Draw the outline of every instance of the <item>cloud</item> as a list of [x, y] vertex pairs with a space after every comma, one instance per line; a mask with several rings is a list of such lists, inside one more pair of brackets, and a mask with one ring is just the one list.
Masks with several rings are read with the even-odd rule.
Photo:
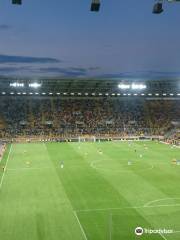
[[88, 70], [91, 71], [96, 71], [101, 69], [101, 67], [96, 66], [94, 67], [89, 67]]
[[16, 76], [21, 75], [30, 75], [28, 76], [35, 75], [40, 75], [45, 76], [43, 75], [55, 76], [74, 77], [76, 77], [85, 76], [87, 73], [86, 69], [78, 69], [53, 67], [43, 67], [45, 68], [39, 67], [25, 66], [21, 67], [17, 66], [2, 66], [4, 67], [0, 67], [0, 75], [7, 75], [5, 76], [12, 75]]
[[42, 68], [38, 69], [41, 71], [39, 72], [53, 74], [58, 74], [66, 76], [83, 76], [87, 74], [87, 70], [82, 68], [64, 68], [52, 67], [48, 67], [46, 68]]
[[4, 24], [0, 24], [0, 32], [1, 30], [5, 31], [3, 30], [8, 30], [12, 28], [12, 26], [10, 25]]
[[17, 73], [15, 74], [25, 71], [27, 72], [28, 70], [29, 72], [33, 70], [32, 69], [31, 67], [13, 67], [9, 66], [11, 67], [0, 67], [0, 74], [5, 74], [6, 75], [15, 73], [13, 74]]
[[36, 63], [34, 64], [38, 63], [42, 64], [51, 63], [57, 63], [61, 62], [61, 61], [55, 58], [41, 57], [36, 57], [24, 56], [20, 56], [4, 55], [0, 54], [0, 64], [11, 63]]

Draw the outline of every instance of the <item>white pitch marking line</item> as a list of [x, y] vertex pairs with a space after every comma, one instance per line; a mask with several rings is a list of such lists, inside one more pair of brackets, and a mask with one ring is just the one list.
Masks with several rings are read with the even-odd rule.
[[88, 240], [84, 230], [77, 215], [76, 211], [73, 211], [75, 217], [80, 227], [82, 233], [85, 240]]
[[153, 203], [167, 200], [180, 200], [180, 198], [161, 198], [163, 199], [158, 199], [148, 202], [143, 206], [146, 207], [147, 207]]
[[147, 208], [151, 208], [164, 207], [180, 207], [180, 204], [165, 204], [167, 205], [162, 205], [146, 206], [134, 206], [130, 207], [129, 205], [129, 207], [113, 208], [106, 208], [90, 209], [77, 209], [76, 212], [88, 212], [99, 211], [103, 211], [116, 210], [131, 209]]
[[[131, 170], [117, 170], [109, 169], [101, 167], [96, 167], [95, 165], [97, 162], [101, 162], [105, 160], [100, 159], [102, 160], [95, 160], [90, 163], [90, 167], [95, 168], [93, 169], [105, 171], [117, 172], [120, 173], [118, 172], [125, 173], [131, 173]], [[138, 170], [138, 172], [143, 172], [151, 170], [154, 168], [154, 165], [151, 164], [150, 167], [143, 169]]]
[[5, 170], [6, 170], [9, 159], [12, 149], [12, 144], [11, 144], [10, 148], [7, 159], [5, 167], [3, 173], [0, 183], [0, 189], [1, 189], [3, 182], [3, 181], [5, 174]]
[[41, 167], [37, 168], [39, 167], [35, 168], [27, 167], [25, 168], [7, 168], [8, 171], [18, 171], [31, 170], [37, 170], [50, 169], [54, 169], [51, 167]]
[[163, 233], [159, 233], [159, 234], [164, 240], [168, 240], [167, 239], [164, 235], [161, 234]]

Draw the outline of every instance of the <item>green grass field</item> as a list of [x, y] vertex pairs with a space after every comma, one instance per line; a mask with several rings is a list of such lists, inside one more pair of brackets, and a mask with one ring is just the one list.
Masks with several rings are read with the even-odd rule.
[[[124, 240], [144, 239], [150, 240], [180, 240], [180, 167], [171, 163], [173, 158], [180, 159], [180, 149], [159, 143], [151, 142], [132, 142], [132, 146], [125, 142], [105, 142], [103, 143], [50, 143], [14, 144], [9, 146], [0, 164], [2, 166], [6, 166], [6, 172], [0, 171], [0, 240]], [[173, 229], [173, 234], [144, 234], [140, 237], [135, 235], [134, 230], [139, 226], [149, 229]], [[64, 161], [64, 169], [60, 165], [60, 161]], [[129, 160], [132, 164], [128, 165]]]

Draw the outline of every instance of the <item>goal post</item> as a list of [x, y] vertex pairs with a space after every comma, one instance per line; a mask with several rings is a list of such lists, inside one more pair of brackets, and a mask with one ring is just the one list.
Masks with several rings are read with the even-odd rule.
[[96, 137], [94, 136], [82, 136], [84, 137], [80, 136], [79, 135], [78, 140], [79, 144], [81, 142], [96, 142]]

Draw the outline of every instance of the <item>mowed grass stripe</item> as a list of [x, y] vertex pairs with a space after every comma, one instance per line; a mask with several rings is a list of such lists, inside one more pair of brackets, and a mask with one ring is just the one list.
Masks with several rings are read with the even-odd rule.
[[[7, 240], [21, 240], [25, 239], [30, 240], [48, 240], [50, 239], [55, 240], [60, 239], [64, 240], [71, 239], [77, 239], [84, 240], [81, 231], [75, 218], [71, 207], [57, 176], [44, 145], [42, 144], [28, 144], [22, 145], [18, 144], [13, 146], [12, 158], [7, 167], [13, 168], [12, 167], [16, 168], [24, 166], [28, 168], [40, 166], [51, 166], [51, 169], [44, 169], [36, 171], [23, 171], [12, 174], [7, 170], [6, 181], [3, 187], [0, 204], [0, 214], [1, 218], [0, 227], [0, 239]], [[26, 166], [26, 160], [31, 162]], [[25, 149], [27, 153], [23, 153]]]
[[[60, 161], [64, 160], [64, 169], [56, 169], [67, 194], [70, 200], [72, 205], [75, 209], [82, 208], [95, 208], [98, 206], [118, 206], [121, 204], [127, 206], [128, 202], [125, 201], [124, 198], [117, 193], [102, 176], [89, 166], [81, 155], [76, 153], [73, 148], [71, 144], [47, 144], [47, 147], [51, 156], [56, 167]], [[77, 213], [84, 230], [88, 239], [104, 239], [105, 236], [107, 236], [107, 230], [103, 224], [100, 228], [99, 220], [91, 222], [88, 215], [86, 216], [87, 222], [83, 221], [82, 216], [78, 213]], [[77, 168], [72, 168], [68, 166], [76, 165], [80, 166]], [[94, 230], [92, 233], [90, 226], [93, 226]], [[103, 223], [105, 219], [101, 219]], [[56, 150], [58, 147], [59, 151]], [[56, 152], [56, 155], [53, 153]]]
[[[105, 202], [107, 206], [115, 204], [114, 197], [114, 193], [117, 197], [117, 201], [116, 204], [121, 205], [130, 206], [128, 201], [125, 200], [121, 194], [116, 192], [116, 188], [110, 184], [108, 182], [102, 175], [95, 170], [90, 167], [90, 164], [87, 163], [84, 154], [83, 149], [80, 148], [82, 155], [76, 152], [74, 149], [79, 149], [77, 144], [63, 144], [58, 147], [63, 149], [63, 153], [58, 156], [54, 159], [54, 163], [57, 164], [57, 162], [64, 159], [65, 161], [65, 166], [60, 175], [59, 175], [65, 187], [67, 193], [72, 202], [72, 205], [84, 206], [85, 209], [91, 206], [91, 208], [94, 206], [102, 206]], [[98, 214], [103, 217], [90, 218], [94, 213], [86, 214], [86, 215], [78, 213], [81, 222], [83, 227], [86, 231], [88, 238], [93, 239], [104, 239], [108, 237], [107, 226], [107, 213]], [[142, 218], [145, 225], [150, 225], [135, 209], [134, 211], [136, 216], [139, 215], [139, 219]], [[82, 169], [70, 168], [68, 164], [73, 165], [78, 164], [76, 165], [82, 166]], [[48, 144], [48, 148], [53, 154], [55, 145]], [[90, 143], [88, 149], [98, 157], [96, 151], [92, 151]], [[106, 192], [106, 188], [110, 188], [110, 192]]]
[[[125, 174], [117, 173], [112, 171], [106, 172], [99, 170], [99, 173], [103, 175], [116, 189], [119, 188], [120, 193], [125, 196], [128, 203], [131, 203], [131, 206], [135, 206], [136, 199], [138, 204], [142, 203], [143, 204], [151, 198], [155, 199], [163, 197], [165, 198], [169, 196], [163, 193], [158, 187], [158, 182], [157, 185], [151, 184], [151, 181], [147, 181], [147, 180], [142, 178], [138, 171], [133, 171], [128, 174], [124, 175]], [[83, 143], [80, 149], [75, 147], [76, 150], [79, 149], [79, 151], [90, 151], [86, 158], [86, 160], [92, 161], [92, 153], [97, 153], [97, 149], [92, 148], [99, 148], [104, 145], [90, 144]], [[152, 215], [156, 214], [157, 209], [152, 209], [144, 214], [142, 210], [137, 210], [140, 215], [153, 225], [158, 227], [159, 219], [156, 221], [152, 220], [148, 215]], [[117, 153], [113, 154], [114, 152], [112, 148], [108, 151], [111, 155], [109, 158], [110, 161], [113, 161], [118, 155]], [[105, 147], [103, 150], [105, 159], [107, 159], [108, 146], [113, 145], [110, 143], [104, 143]], [[160, 210], [169, 215], [169, 212], [173, 212], [171, 207], [164, 210]], [[124, 149], [122, 149], [120, 143], [120, 150], [119, 155], [121, 156], [124, 151], [125, 147], [125, 143], [122, 145]], [[144, 175], [150, 175], [152, 179], [154, 173], [154, 169], [153, 171], [144, 173]], [[163, 218], [163, 225], [167, 221], [165, 216], [163, 214], [161, 221], [161, 223]], [[163, 173], [158, 171], [160, 175], [160, 177], [164, 179]], [[148, 144], [154, 148], [155, 144], [150, 143]], [[152, 162], [151, 159], [147, 159], [146, 161]], [[101, 154], [98, 158], [102, 158]], [[170, 161], [168, 166], [170, 168]], [[155, 151], [150, 149], [151, 152]], [[153, 162], [157, 161], [156, 158]], [[161, 155], [158, 152], [157, 155]], [[177, 193], [178, 193], [177, 189], [175, 188]], [[141, 150], [143, 150], [142, 147], [141, 145]], [[161, 160], [163, 156], [159, 159]], [[143, 171], [140, 173], [143, 174]], [[176, 218], [178, 217], [176, 214]], [[126, 163], [127, 165], [127, 160]], [[177, 221], [178, 223], [178, 218]]]
[[[54, 240], [58, 239], [63, 240], [70, 239], [79, 240], [109, 240], [109, 216], [112, 216], [112, 240], [127, 239], [125, 240], [138, 239], [134, 234], [134, 230], [137, 225], [148, 228], [172, 228], [177, 231], [176, 234], [166, 236], [154, 235], [152, 240], [161, 240], [165, 238], [168, 240], [179, 240], [180, 220], [178, 196], [179, 174], [180, 168], [177, 166], [172, 166], [170, 159], [174, 156], [178, 158], [179, 154], [179, 149], [172, 149], [165, 145], [150, 142], [146, 143], [149, 149], [145, 152], [143, 142], [136, 142], [130, 147], [127, 142], [110, 142], [108, 143], [62, 143], [32, 144], [15, 144], [8, 165], [7, 169], [15, 169], [15, 171], [7, 171], [0, 198], [0, 239], [7, 240], [42, 240]], [[134, 206], [143, 206], [149, 202], [159, 199], [166, 199], [165, 202], [161, 201], [156, 205], [168, 205], [165, 207], [154, 207], [131, 209]], [[150, 165], [153, 164], [154, 168], [150, 171], [139, 171], [139, 169]], [[77, 220], [72, 210], [83, 210], [89, 209], [89, 212], [77, 212]], [[97, 163], [98, 169], [92, 168], [91, 161], [101, 160]], [[140, 239], [145, 240], [151, 240], [152, 236], [145, 235]], [[128, 166], [127, 161], [131, 159], [134, 165]], [[64, 169], [60, 168], [60, 161], [64, 161]], [[123, 173], [112, 170], [119, 169], [128, 171]], [[143, 152], [143, 159], [139, 158], [139, 152]], [[94, 211], [99, 208], [104, 209], [104, 211]], [[165, 177], [175, 176], [170, 180]], [[101, 169], [106, 166], [107, 172]], [[175, 195], [177, 199], [171, 199]], [[136, 147], [137, 153], [133, 152]], [[98, 151], [101, 150], [103, 154]]]

